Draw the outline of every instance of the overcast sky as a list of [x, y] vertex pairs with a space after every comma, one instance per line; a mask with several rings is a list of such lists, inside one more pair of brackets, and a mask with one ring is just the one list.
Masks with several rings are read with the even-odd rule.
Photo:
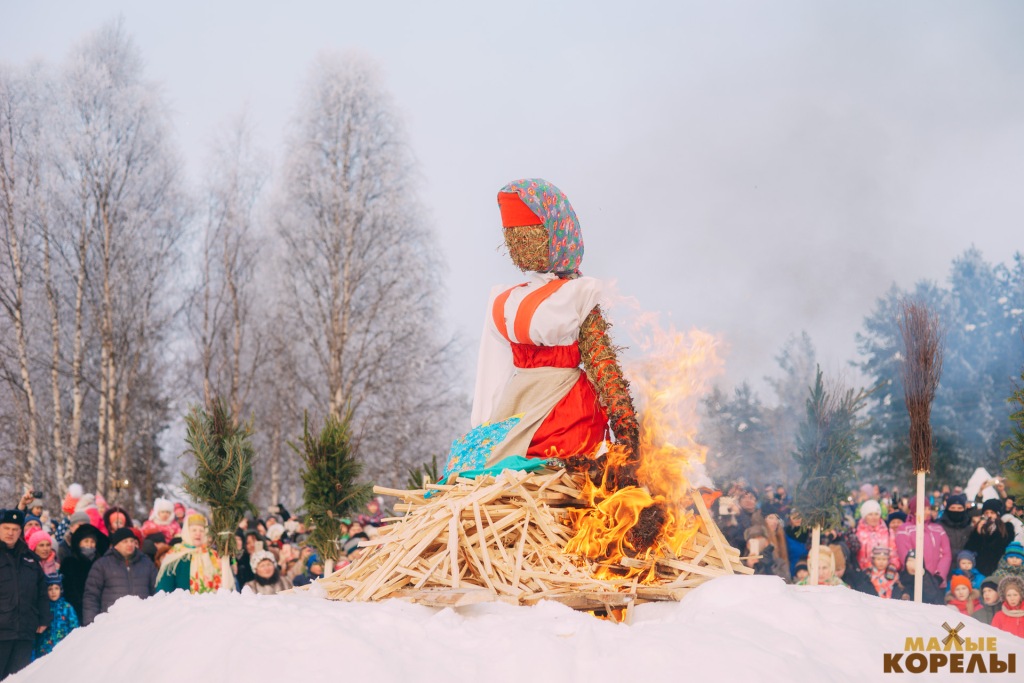
[[539, 175], [565, 190], [581, 219], [586, 245], [584, 273], [617, 281], [618, 290], [684, 328], [695, 326], [722, 335], [730, 379], [759, 378], [775, 370], [773, 357], [790, 333], [808, 330], [827, 369], [837, 370], [855, 356], [854, 335], [875, 301], [893, 282], [905, 287], [922, 278], [945, 279], [951, 259], [974, 243], [990, 261], [1007, 262], [1024, 241], [1024, 2], [870, 2], [546, 2], [197, 2], [151, 3], [103, 1], [28, 2], [0, 0], [0, 62], [59, 61], [83, 34], [120, 15], [175, 112], [175, 134], [193, 182], [198, 179], [212, 133], [246, 107], [261, 145], [279, 159], [282, 135], [311, 61], [320, 50], [358, 49], [377, 59], [407, 125], [419, 165], [422, 195], [447, 261], [444, 325], [463, 334], [471, 368], [489, 287], [520, 280], [503, 252], [495, 192], [510, 179]]

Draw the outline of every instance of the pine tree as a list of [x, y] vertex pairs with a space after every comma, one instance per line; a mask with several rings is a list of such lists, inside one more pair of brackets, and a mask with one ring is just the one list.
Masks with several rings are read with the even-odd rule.
[[834, 528], [842, 524], [841, 506], [846, 499], [848, 483], [855, 479], [855, 465], [859, 459], [859, 423], [857, 415], [867, 396], [862, 392], [838, 388], [826, 389], [822, 370], [818, 367], [814, 384], [806, 403], [806, 420], [801, 424], [797, 437], [797, 450], [794, 455], [802, 474], [794, 495], [794, 508], [798, 510], [806, 525], [811, 527]]
[[196, 500], [209, 506], [212, 518], [211, 535], [221, 558], [229, 558], [234, 552], [234, 533], [246, 512], [257, 513], [249, 498], [253, 480], [252, 465], [255, 453], [251, 443], [252, 423], [237, 424], [224, 401], [217, 399], [206, 409], [194, 405], [186, 419], [188, 452], [195, 458], [196, 468], [194, 476], [184, 475], [184, 489]]
[[372, 493], [372, 485], [355, 483], [362, 473], [362, 465], [357, 459], [352, 446], [351, 423], [352, 413], [350, 409], [339, 418], [329, 414], [319, 435], [310, 432], [308, 413], [304, 420], [304, 431], [301, 444], [290, 444], [306, 464], [301, 476], [305, 489], [303, 497], [310, 544], [325, 562], [333, 561], [338, 555], [341, 538], [339, 521], [364, 505]]
[[1020, 477], [1024, 476], [1024, 368], [1022, 368], [1020, 376], [1022, 383], [1017, 386], [1007, 401], [1014, 409], [1010, 416], [1012, 424], [1010, 436], [1001, 443], [1002, 447], [1007, 454], [1007, 458], [1002, 462], [1010, 471]]

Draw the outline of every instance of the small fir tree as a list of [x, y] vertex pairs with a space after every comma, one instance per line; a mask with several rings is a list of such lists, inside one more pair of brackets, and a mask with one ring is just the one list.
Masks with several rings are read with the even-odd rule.
[[341, 543], [340, 520], [365, 505], [372, 493], [372, 485], [356, 483], [363, 469], [354, 452], [351, 436], [351, 410], [340, 418], [330, 415], [326, 417], [323, 429], [317, 434], [310, 431], [308, 413], [304, 419], [304, 431], [301, 444], [289, 444], [303, 460], [305, 467], [301, 475], [304, 487], [303, 497], [310, 544], [325, 562], [332, 562], [338, 556]]
[[797, 449], [794, 455], [801, 472], [801, 478], [795, 490], [793, 506], [800, 513], [805, 525], [813, 529], [813, 542], [811, 562], [812, 583], [817, 583], [818, 569], [817, 549], [821, 530], [840, 526], [842, 522], [841, 507], [846, 498], [848, 483], [855, 478], [855, 465], [859, 459], [860, 425], [857, 415], [866, 400], [866, 392], [844, 389], [839, 386], [826, 388], [820, 365], [816, 372], [815, 383], [806, 402], [806, 418], [800, 426], [797, 436]]
[[442, 470], [439, 467], [437, 454], [432, 454], [430, 463], [424, 463], [414, 468], [408, 468], [407, 488], [410, 490], [418, 490], [424, 485], [424, 479], [428, 479], [430, 483], [437, 483]]
[[1019, 478], [1024, 476], [1024, 368], [1022, 368], [1020, 378], [1022, 383], [1015, 387], [1015, 391], [1007, 398], [1007, 402], [1012, 406], [1013, 411], [1010, 416], [1012, 424], [1010, 436], [1000, 444], [1008, 456], [1003, 463], [1011, 473], [1015, 474]]
[[211, 511], [211, 536], [217, 550], [223, 561], [234, 553], [234, 533], [246, 512], [257, 513], [249, 498], [253, 480], [253, 467], [254, 450], [251, 443], [252, 423], [237, 424], [224, 400], [214, 399], [206, 410], [194, 405], [186, 419], [188, 453], [194, 457], [196, 465], [195, 475], [184, 474], [184, 488], [192, 498], [207, 505]]

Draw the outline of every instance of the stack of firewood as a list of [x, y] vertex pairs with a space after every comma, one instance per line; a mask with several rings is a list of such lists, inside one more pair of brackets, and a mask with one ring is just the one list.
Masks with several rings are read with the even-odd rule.
[[394, 518], [371, 540], [362, 542], [360, 558], [317, 583], [331, 600], [374, 601], [397, 597], [436, 606], [459, 606], [476, 602], [497, 600], [526, 605], [542, 599], [558, 600], [578, 609], [618, 608], [639, 600], [679, 600], [686, 591], [711, 578], [731, 573], [753, 573], [741, 561], [739, 552], [727, 544], [709, 514], [702, 497], [694, 491], [693, 502], [698, 528], [689, 546], [676, 556], [647, 559], [622, 558], [614, 579], [596, 579], [594, 562], [562, 552], [574, 532], [565, 513], [566, 508], [586, 507], [576, 475], [560, 470], [531, 473], [504, 471], [500, 476], [458, 481], [453, 485], [429, 485], [419, 490], [374, 489], [376, 493], [401, 499], [394, 509], [404, 515]]

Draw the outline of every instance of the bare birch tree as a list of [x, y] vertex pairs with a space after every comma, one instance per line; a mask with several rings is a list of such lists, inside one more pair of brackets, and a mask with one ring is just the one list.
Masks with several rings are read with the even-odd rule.
[[249, 400], [257, 380], [259, 366], [263, 353], [263, 333], [255, 283], [262, 239], [257, 224], [257, 205], [268, 174], [266, 157], [253, 148], [251, 131], [244, 118], [240, 118], [220, 134], [214, 145], [204, 191], [203, 241], [200, 280], [188, 307], [189, 323], [198, 351], [204, 401], [208, 406], [215, 397], [225, 399], [235, 420], [241, 419], [252, 409]]
[[[440, 295], [441, 267], [413, 182], [413, 162], [401, 121], [374, 65], [360, 56], [320, 56], [310, 72], [286, 149], [277, 214], [278, 231], [285, 247], [282, 261], [283, 293], [293, 344], [298, 347], [297, 379], [311, 405], [339, 418], [351, 406], [360, 435], [359, 448], [371, 477], [398, 481], [406, 470], [398, 463], [425, 459], [426, 451], [437, 450], [440, 412], [451, 406], [450, 378], [437, 378], [450, 370], [439, 337], [437, 305]], [[416, 396], [425, 387], [429, 396]]]

